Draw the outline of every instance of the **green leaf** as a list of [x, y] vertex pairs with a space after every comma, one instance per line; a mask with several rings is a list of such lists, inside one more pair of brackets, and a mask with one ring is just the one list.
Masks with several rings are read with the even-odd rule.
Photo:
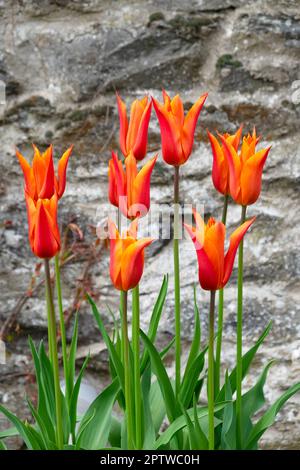
[[148, 351], [150, 357], [154, 373], [158, 380], [161, 390], [162, 395], [165, 403], [167, 415], [170, 422], [174, 421], [180, 414], [172, 386], [165, 368], [163, 364], [160, 356], [158, 352], [150, 340], [142, 330], [140, 330], [141, 338], [144, 344]]
[[151, 369], [149, 365], [144, 372], [142, 379], [141, 385], [143, 401], [143, 426], [144, 430], [143, 435], [143, 449], [148, 450], [152, 450], [156, 439], [156, 434], [151, 412], [150, 401], [151, 379]]
[[[266, 328], [253, 347], [245, 353], [242, 358], [242, 377], [244, 378], [246, 375], [254, 358], [257, 351], [270, 331], [272, 324], [270, 321]], [[236, 390], [236, 366], [229, 375], [230, 385], [233, 394]], [[224, 384], [216, 398], [216, 403], [224, 401], [225, 397], [225, 388]]]
[[[181, 415], [172, 423], [170, 425], [160, 436], [157, 440], [155, 444], [155, 449], [157, 449], [168, 444], [177, 432], [186, 426], [186, 420], [184, 415]], [[202, 428], [207, 430], [208, 408], [206, 407], [198, 407], [197, 410], [198, 419], [203, 421]], [[215, 406], [215, 412], [219, 411], [219, 410], [223, 409], [226, 403], [220, 403]], [[194, 420], [194, 409], [190, 408], [187, 412], [189, 416], [192, 421]], [[221, 423], [221, 419], [215, 418], [215, 426]]]
[[[162, 312], [166, 297], [168, 289], [168, 275], [165, 275], [155, 304], [152, 313], [149, 324], [147, 335], [151, 342], [154, 343], [156, 336], [158, 327]], [[142, 356], [141, 365], [141, 374], [142, 374], [147, 365], [147, 361], [149, 358], [147, 350], [145, 350]]]
[[223, 423], [222, 422], [221, 437], [221, 449], [227, 450], [231, 450], [236, 449], [236, 422], [235, 407], [232, 401], [232, 392], [230, 382], [227, 371], [226, 370], [225, 379], [225, 398], [228, 402], [224, 408], [223, 413], [222, 419]]
[[[106, 446], [110, 430], [112, 410], [117, 395], [120, 389], [119, 381], [116, 378], [109, 386], [105, 388], [89, 407], [81, 421], [78, 433], [78, 437], [80, 448], [91, 450], [96, 450]], [[82, 428], [84, 428], [83, 432], [81, 433]], [[85, 424], [88, 420], [88, 425]]]
[[110, 338], [106, 331], [100, 315], [96, 306], [94, 302], [87, 293], [87, 298], [92, 308], [92, 312], [100, 330], [101, 334], [106, 345], [112, 362], [118, 377], [121, 387], [123, 391], [125, 390], [124, 377], [124, 371], [122, 363]]
[[75, 376], [76, 360], [77, 345], [78, 339], [78, 313], [77, 311], [75, 318], [73, 330], [71, 343], [68, 356], [68, 379], [67, 377], [70, 393], [71, 396], [72, 394], [74, 383]]
[[199, 376], [203, 369], [205, 361], [205, 354], [208, 348], [207, 347], [194, 358], [193, 362], [189, 365], [188, 375], [185, 376], [181, 385], [180, 394], [180, 398], [185, 408], [189, 408], [191, 406], [196, 387], [197, 387], [198, 381]]
[[34, 437], [30, 431], [24, 423], [16, 416], [9, 411], [4, 406], [0, 405], [0, 412], [2, 412], [10, 422], [14, 425], [22, 439], [23, 439], [28, 449], [39, 449], [39, 446], [34, 438]]
[[0, 431], [0, 440], [9, 437], [14, 437], [19, 435], [19, 433], [16, 427], [13, 426], [13, 427], [8, 428], [4, 430]]
[[7, 450], [7, 448], [4, 442], [0, 439], [0, 450]]
[[116, 448], [120, 448], [121, 446], [121, 424], [119, 420], [116, 417], [112, 416], [111, 420], [111, 424], [109, 436], [108, 440], [112, 447]]
[[28, 398], [27, 397], [27, 402], [30, 409], [33, 417], [35, 420], [40, 431], [41, 437], [43, 444], [43, 446], [46, 450], [49, 446], [49, 442], [47, 429], [44, 422], [42, 418], [34, 408], [34, 407]]
[[257, 443], [260, 438], [269, 427], [274, 423], [276, 416], [287, 400], [300, 391], [300, 382], [290, 388], [275, 401], [273, 405], [269, 408], [259, 420], [253, 427], [250, 434], [245, 449], [252, 449]]
[[208, 440], [206, 436], [201, 427], [197, 412], [197, 404], [195, 396], [193, 401], [194, 419], [194, 423], [198, 448], [199, 450], [208, 450], [209, 444], [208, 445]]
[[77, 418], [77, 406], [80, 387], [83, 375], [88, 362], [90, 358], [89, 354], [85, 360], [82, 366], [71, 394], [69, 410], [70, 420], [70, 429], [73, 436], [75, 433], [76, 424]]
[[197, 304], [196, 293], [196, 286], [194, 286], [194, 334], [193, 339], [190, 350], [186, 366], [182, 382], [184, 384], [186, 380], [188, 380], [190, 368], [193, 367], [195, 359], [196, 359], [199, 353], [201, 341], [201, 329], [199, 312]]
[[152, 382], [150, 392], [150, 406], [152, 417], [154, 428], [156, 433], [158, 433], [163, 421], [166, 414], [166, 409], [159, 382], [157, 380]]

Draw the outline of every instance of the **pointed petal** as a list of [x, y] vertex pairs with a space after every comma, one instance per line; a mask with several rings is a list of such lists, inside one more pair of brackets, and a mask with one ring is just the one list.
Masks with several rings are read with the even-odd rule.
[[25, 191], [34, 199], [36, 196], [36, 188], [34, 176], [33, 171], [30, 165], [20, 152], [16, 148], [16, 155], [19, 161], [21, 168], [23, 172], [25, 185]]
[[236, 151], [232, 145], [228, 142], [227, 142], [225, 138], [221, 136], [224, 152], [226, 158], [228, 163], [229, 169], [229, 179], [230, 193], [232, 197], [236, 202], [240, 203], [241, 189], [240, 185], [241, 163], [240, 159]]
[[207, 132], [211, 145], [213, 156], [213, 160], [212, 177], [213, 183], [217, 191], [226, 196], [229, 192], [229, 170], [227, 161], [224, 156], [222, 148], [215, 136], [208, 131]]
[[25, 192], [25, 198], [27, 211], [28, 227], [28, 233], [29, 241], [32, 249], [33, 251], [34, 241], [34, 230], [36, 222], [36, 206], [33, 199], [29, 194]]
[[177, 166], [184, 163], [184, 156], [182, 150], [180, 131], [181, 130], [177, 128], [176, 123], [171, 113], [166, 110], [167, 109], [152, 97], [154, 107], [160, 126], [162, 151], [163, 157], [166, 163], [172, 165]]
[[144, 110], [141, 118], [137, 134], [134, 145], [133, 150], [134, 155], [137, 160], [142, 160], [145, 156], [147, 152], [147, 148], [148, 130], [152, 107], [152, 101], [149, 101]]
[[144, 165], [137, 175], [134, 181], [133, 187], [132, 202], [132, 206], [129, 207], [129, 215], [133, 217], [138, 217], [146, 215], [149, 209], [150, 205], [150, 184], [151, 176], [153, 169], [158, 157], [155, 156]]
[[127, 156], [126, 142], [126, 138], [128, 130], [128, 122], [125, 103], [123, 102], [118, 93], [116, 93], [117, 103], [119, 116], [120, 128], [119, 136], [120, 140], [120, 147], [122, 152], [124, 156]]
[[241, 183], [242, 205], [250, 205], [256, 202], [260, 194], [261, 190], [261, 184], [263, 168], [267, 158], [269, 152], [271, 147], [269, 147], [259, 151], [248, 159], [243, 166], [241, 174]]
[[60, 247], [60, 243], [55, 237], [52, 229], [53, 223], [57, 223], [50, 216], [44, 205], [42, 200], [39, 199], [37, 203], [36, 223], [35, 225], [33, 250], [36, 256], [43, 258], [52, 258], [59, 251]]
[[131, 150], [128, 156], [127, 156], [125, 160], [126, 172], [126, 187], [127, 205], [127, 209], [131, 207], [134, 202], [133, 203], [134, 182], [138, 172], [136, 160]]
[[150, 238], [144, 238], [146, 239], [141, 239], [131, 244], [124, 252], [122, 258], [121, 274], [123, 290], [127, 291], [135, 287], [139, 282], [141, 278], [143, 273], [144, 263], [144, 250], [147, 246], [151, 244], [153, 240]]
[[257, 217], [253, 217], [245, 222], [232, 233], [230, 237], [230, 244], [227, 253], [225, 257], [224, 270], [224, 274], [222, 286], [223, 288], [227, 284], [232, 272], [234, 261], [238, 247], [242, 239], [249, 228], [253, 223]]
[[181, 129], [183, 127], [184, 123], [184, 109], [182, 101], [179, 95], [176, 95], [172, 100], [170, 104], [171, 106], [172, 113], [176, 120], [176, 123], [179, 129]]
[[215, 289], [220, 288], [223, 279], [224, 269], [224, 253], [225, 231], [226, 233], [225, 225], [221, 222], [216, 222], [210, 226], [206, 228], [204, 240], [204, 244], [203, 248], [211, 263], [217, 276], [217, 283]]
[[138, 134], [139, 128], [143, 114], [144, 110], [143, 106], [140, 101], [137, 99], [135, 100], [134, 100], [131, 106], [129, 123], [128, 130], [126, 138], [126, 149], [127, 153], [126, 158], [130, 151], [133, 151]]
[[60, 159], [58, 163], [58, 198], [60, 199], [64, 193], [66, 185], [66, 174], [69, 158], [71, 154], [73, 149], [73, 145], [66, 150]]
[[191, 108], [185, 117], [182, 135], [182, 144], [185, 161], [187, 160], [191, 153], [193, 145], [194, 139], [194, 135], [197, 122], [198, 118], [208, 94], [206, 93], [199, 98]]

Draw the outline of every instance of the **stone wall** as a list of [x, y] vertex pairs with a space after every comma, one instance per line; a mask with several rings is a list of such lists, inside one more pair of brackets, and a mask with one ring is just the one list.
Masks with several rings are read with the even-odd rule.
[[[63, 269], [63, 284], [66, 308], [72, 301], [75, 289], [89, 261], [89, 245], [95, 241], [93, 228], [102, 217], [101, 206], [107, 199], [107, 165], [111, 148], [117, 149], [118, 127], [114, 92], [117, 88], [127, 102], [147, 92], [160, 99], [163, 86], [172, 94], [180, 92], [187, 108], [204, 91], [210, 92], [196, 132], [194, 153], [182, 171], [181, 199], [204, 204], [206, 214], [221, 215], [222, 200], [213, 188], [211, 180], [212, 157], [205, 130], [234, 131], [241, 122], [248, 131], [255, 125], [262, 136], [262, 145], [272, 144], [263, 179], [263, 189], [259, 202], [249, 209], [249, 215], [257, 215], [257, 220], [245, 243], [245, 348], [251, 344], [272, 317], [272, 332], [257, 357], [249, 383], [256, 377], [264, 363], [275, 357], [277, 362], [270, 371], [266, 393], [269, 402], [300, 377], [300, 318], [299, 191], [300, 169], [299, 137], [300, 93], [300, 0], [294, 0], [197, 0], [108, 1], [104, 0], [1, 0], [0, 5], [0, 80], [6, 84], [6, 103], [0, 118], [0, 184], [1, 206], [0, 324], [4, 324], [29, 285], [36, 262], [27, 244], [27, 224], [22, 189], [22, 176], [14, 154], [15, 146], [30, 157], [32, 141], [44, 148], [52, 141], [57, 156], [72, 143], [76, 145], [69, 164], [67, 190], [60, 204], [60, 218], [63, 224], [76, 223], [83, 232], [84, 239], [77, 242], [79, 255]], [[6, 337], [8, 362], [1, 366], [0, 400], [24, 416], [24, 392], [33, 393], [27, 338], [29, 332], [35, 340], [47, 336], [42, 288], [38, 290], [18, 311]], [[142, 298], [142, 326], [146, 325], [163, 273], [172, 270], [172, 244], [164, 240], [155, 242], [151, 248], [141, 286]], [[300, 448], [300, 395], [290, 400], [278, 418], [276, 425], [265, 436], [262, 446], [270, 448]], [[84, 355], [90, 347], [94, 357], [89, 368], [89, 378], [99, 388], [105, 379], [107, 357], [89, 309], [84, 304], [80, 311], [80, 354]], [[91, 263], [85, 286], [93, 292], [108, 324], [111, 320], [106, 314], [106, 302], [117, 307], [117, 297], [110, 286], [106, 248]], [[188, 345], [193, 333], [192, 287], [197, 278], [195, 254], [183, 256], [189, 246], [183, 242], [181, 261], [184, 346]], [[225, 364], [233, 364], [236, 317], [236, 270], [225, 294], [226, 300], [224, 341], [226, 346]], [[172, 169], [167, 167], [160, 157], [153, 174], [152, 201], [170, 204], [172, 191]], [[160, 329], [159, 341], [166, 342], [174, 332], [173, 281], [170, 277], [170, 289]], [[160, 141], [156, 119], [153, 113], [150, 128], [150, 155], [159, 150]], [[205, 336], [208, 297], [200, 290], [198, 295]], [[239, 208], [229, 205], [229, 228], [238, 224]]]

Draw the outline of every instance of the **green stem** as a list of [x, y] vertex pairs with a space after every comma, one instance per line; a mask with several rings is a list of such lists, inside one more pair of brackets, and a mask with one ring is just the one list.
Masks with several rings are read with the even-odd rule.
[[[216, 347], [215, 370], [215, 389], [217, 395], [220, 387], [220, 375], [221, 355], [222, 345], [223, 325], [223, 321], [224, 299], [224, 293], [223, 289], [220, 289], [219, 292], [218, 315], [218, 323], [217, 340]], [[228, 202], [228, 195], [224, 195], [224, 199], [222, 217], [222, 224], [226, 225], [227, 214]]]
[[56, 331], [56, 321], [52, 289], [51, 281], [49, 263], [49, 259], [44, 259], [45, 273], [46, 298], [47, 302], [48, 326], [48, 335], [50, 359], [52, 364], [54, 383], [55, 398], [56, 420], [56, 433], [57, 445], [59, 449], [63, 449], [63, 437], [62, 414], [62, 409], [61, 394], [59, 374], [59, 367], [57, 350]]
[[64, 370], [65, 386], [67, 402], [69, 404], [70, 399], [71, 395], [71, 391], [70, 386], [74, 387], [73, 384], [70, 384], [69, 379], [68, 360], [67, 351], [66, 332], [65, 327], [63, 305], [62, 300], [61, 279], [60, 275], [60, 271], [59, 254], [55, 255], [55, 265], [56, 287], [57, 297], [59, 310], [60, 328], [61, 342], [62, 346], [63, 366]]
[[209, 326], [209, 339], [208, 362], [208, 408], [209, 430], [209, 450], [214, 450], [214, 321], [215, 299], [215, 291], [211, 291], [210, 296], [210, 303]]
[[179, 166], [175, 166], [174, 169], [174, 229], [173, 246], [174, 268], [174, 280], [175, 302], [175, 384], [176, 396], [178, 396], [180, 390], [181, 376], [181, 335], [180, 290], [180, 278], [179, 255]]
[[131, 388], [131, 372], [130, 368], [129, 347], [128, 331], [127, 308], [127, 291], [121, 291], [122, 311], [122, 339], [124, 350], [124, 363], [125, 385], [125, 396], [127, 427], [127, 438], [128, 450], [133, 450], [133, 420], [132, 411]]
[[[237, 448], [241, 450], [242, 444], [242, 331], [243, 309], [243, 240], [239, 244], [238, 261], [238, 288], [237, 311], [237, 348], [236, 352], [237, 356], [236, 359], [237, 363], [236, 370], [236, 410], [237, 430], [236, 428], [237, 436]], [[245, 222], [246, 216], [246, 206], [242, 206], [241, 224]]]
[[140, 371], [140, 339], [139, 335], [140, 325], [140, 316], [139, 293], [139, 286], [137, 285], [132, 292], [132, 306], [133, 310], [132, 325], [132, 345], [133, 349], [134, 369], [134, 385], [135, 407], [135, 449], [142, 449], [142, 429], [141, 406], [141, 394]]

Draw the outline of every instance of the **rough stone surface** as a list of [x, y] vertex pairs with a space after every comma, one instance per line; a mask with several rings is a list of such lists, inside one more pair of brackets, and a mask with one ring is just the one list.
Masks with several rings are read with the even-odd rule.
[[[181, 198], [188, 202], [203, 204], [205, 213], [220, 216], [223, 201], [213, 189], [210, 175], [212, 158], [204, 129], [233, 132], [242, 121], [247, 131], [255, 125], [262, 136], [262, 144], [273, 144], [264, 174], [262, 193], [259, 202], [249, 209], [249, 215], [257, 215], [257, 220], [245, 243], [245, 348], [251, 345], [269, 321], [273, 320], [272, 332], [259, 352], [249, 380], [251, 385], [260, 372], [262, 365], [272, 358], [278, 360], [270, 372], [265, 394], [270, 403], [289, 385], [300, 379], [300, 316], [299, 199], [300, 165], [299, 141], [300, 93], [300, 0], [258, 0], [251, 2], [240, 0], [166, 0], [140, 1], [70, 0], [0, 1], [0, 80], [6, 84], [6, 104], [1, 107], [0, 125], [1, 147], [0, 157], [1, 237], [0, 285], [1, 293], [0, 321], [2, 325], [30, 284], [36, 261], [31, 254], [27, 241], [27, 224], [23, 197], [21, 172], [14, 156], [14, 145], [27, 155], [31, 154], [30, 143], [34, 142], [43, 148], [53, 141], [56, 156], [72, 143], [76, 145], [69, 165], [67, 190], [60, 204], [60, 219], [63, 224], [75, 221], [84, 233], [83, 247], [93, 242], [94, 237], [89, 227], [103, 221], [107, 189], [107, 164], [111, 148], [117, 149], [118, 131], [114, 91], [118, 89], [127, 102], [147, 92], [159, 98], [162, 86], [172, 94], [180, 92], [187, 108], [202, 92], [209, 91], [209, 96], [197, 128], [194, 152], [187, 165], [182, 168]], [[0, 400], [25, 417], [24, 392], [32, 393], [32, 373], [27, 344], [28, 332], [36, 340], [46, 336], [45, 307], [41, 288], [22, 308], [7, 339], [7, 365], [1, 365]], [[166, 240], [159, 240], [151, 248], [141, 285], [142, 301], [142, 326], [146, 327], [162, 275], [172, 271], [172, 245]], [[262, 442], [264, 448], [300, 448], [300, 395], [290, 400]], [[193, 311], [192, 288], [197, 279], [196, 259], [189, 242], [185, 241], [181, 247], [182, 309], [184, 348], [188, 346], [193, 333]], [[89, 372], [92, 381], [107, 369], [107, 357], [89, 309], [84, 304], [80, 311], [80, 343], [83, 356], [90, 346], [94, 355]], [[117, 311], [118, 300], [108, 278], [108, 259], [105, 249], [99, 261], [92, 266], [89, 283], [107, 323], [113, 320], [105, 313], [107, 301]], [[226, 303], [224, 338], [226, 365], [233, 365], [236, 318], [236, 270], [225, 292]], [[160, 159], [154, 171], [152, 197], [153, 202], [171, 204], [172, 172]], [[62, 273], [66, 308], [70, 303], [88, 256], [84, 254], [64, 268]], [[174, 332], [173, 277], [159, 331], [159, 341], [165, 344]], [[158, 126], [153, 113], [150, 129], [150, 155], [159, 150]], [[199, 290], [198, 296], [205, 340], [207, 320], [208, 296]], [[229, 231], [239, 222], [239, 208], [231, 204], [229, 210]]]

